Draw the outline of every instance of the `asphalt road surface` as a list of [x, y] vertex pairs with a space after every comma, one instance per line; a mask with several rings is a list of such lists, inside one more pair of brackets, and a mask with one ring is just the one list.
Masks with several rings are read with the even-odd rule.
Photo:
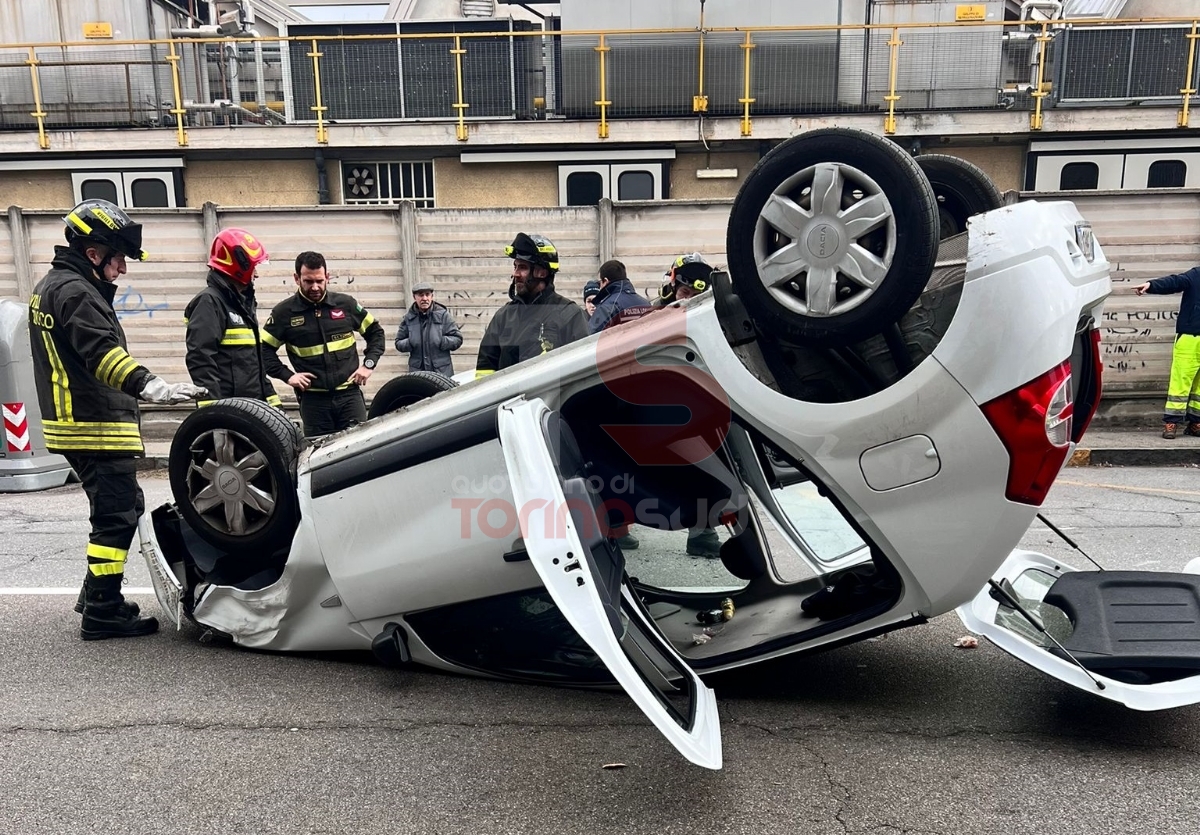
[[[989, 833], [1187, 833], [1200, 832], [1200, 707], [1140, 714], [1050, 680], [984, 642], [974, 651], [952, 647], [964, 630], [955, 615], [853, 646], [715, 677], [723, 729], [725, 768], [715, 773], [692, 766], [667, 745], [622, 693], [577, 691], [384, 669], [365, 656], [282, 656], [202, 643], [195, 628], [130, 640], [81, 644], [72, 603], [82, 573], [87, 507], [78, 485], [34, 495], [0, 495], [0, 785], [0, 832], [27, 833], [582, 833]], [[1106, 567], [1176, 570], [1200, 551], [1200, 481], [1194, 468], [1065, 470], [1043, 511]], [[1024, 544], [1081, 567], [1086, 562], [1036, 522]], [[149, 507], [170, 496], [164, 478], [144, 479]], [[130, 586], [149, 586], [144, 567], [131, 560]], [[152, 594], [135, 598], [150, 612], [158, 609]]]

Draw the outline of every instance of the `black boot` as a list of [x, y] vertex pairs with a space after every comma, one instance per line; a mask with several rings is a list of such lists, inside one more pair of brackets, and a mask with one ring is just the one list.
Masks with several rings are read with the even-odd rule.
[[[89, 569], [85, 575], [85, 579], [78, 596], [73, 610], [77, 613], [82, 613], [84, 609], [85, 599], [86, 594], [92, 575]], [[136, 602], [124, 601], [123, 605], [132, 617], [137, 617], [140, 613], [140, 608]]]
[[146, 635], [158, 630], [158, 621], [152, 617], [143, 618], [129, 612], [120, 590], [123, 576], [118, 574], [92, 577], [85, 590], [85, 598], [81, 629], [81, 640], [97, 640], [115, 637], [128, 637]]

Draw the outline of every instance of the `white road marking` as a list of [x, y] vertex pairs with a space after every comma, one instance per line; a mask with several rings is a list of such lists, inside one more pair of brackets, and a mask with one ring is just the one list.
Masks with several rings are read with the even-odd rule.
[[[0, 587], [0, 595], [16, 595], [35, 596], [58, 595], [79, 595], [80, 586], [68, 587]], [[153, 587], [122, 587], [122, 595], [148, 595], [154, 593]]]

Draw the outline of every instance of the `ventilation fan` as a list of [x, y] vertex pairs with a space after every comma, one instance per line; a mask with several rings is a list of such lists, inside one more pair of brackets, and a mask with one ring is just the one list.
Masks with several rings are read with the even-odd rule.
[[357, 198], [370, 198], [375, 192], [376, 182], [375, 173], [370, 167], [352, 168], [350, 175], [346, 179], [346, 185], [350, 194]]

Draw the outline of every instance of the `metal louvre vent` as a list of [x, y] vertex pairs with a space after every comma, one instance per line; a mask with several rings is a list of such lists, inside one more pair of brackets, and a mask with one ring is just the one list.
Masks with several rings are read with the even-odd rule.
[[433, 170], [431, 162], [346, 162], [342, 163], [343, 183], [343, 203], [347, 205], [385, 205], [408, 201], [413, 202], [417, 208], [434, 208]]

